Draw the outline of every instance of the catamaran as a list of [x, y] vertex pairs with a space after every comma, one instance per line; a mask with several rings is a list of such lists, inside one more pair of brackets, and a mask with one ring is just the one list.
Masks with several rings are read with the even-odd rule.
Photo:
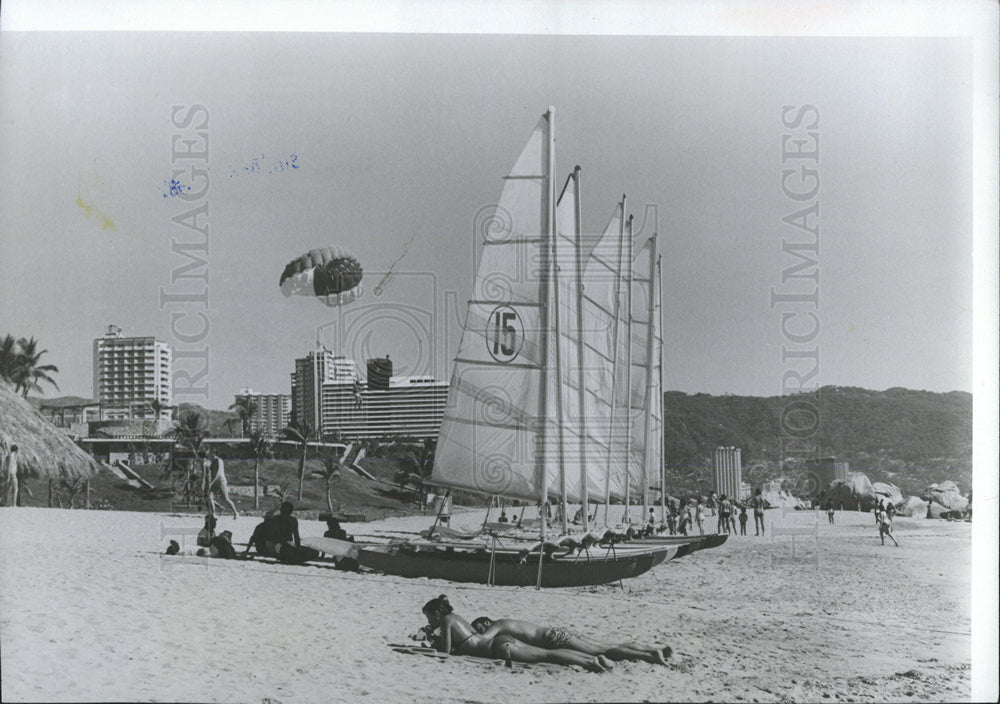
[[[602, 352], [620, 345], [597, 315], [587, 322], [588, 309], [581, 293], [592, 286], [585, 274], [580, 229], [579, 166], [568, 178], [560, 196], [556, 196], [554, 111], [551, 107], [542, 117], [507, 177], [494, 215], [484, 233], [483, 250], [454, 367], [430, 482], [435, 485], [535, 504], [540, 508], [540, 530], [535, 543], [518, 544], [491, 530], [483, 543], [460, 540], [415, 540], [335, 546], [354, 556], [362, 566], [396, 575], [506, 585], [554, 587], [602, 584], [639, 575], [677, 554], [680, 545], [597, 545], [604, 531], [589, 532], [586, 522], [582, 536], [568, 536], [566, 504], [627, 498], [628, 482], [604, 459], [622, 449], [612, 441], [617, 420], [613, 402], [616, 372], [608, 366], [633, 366], [646, 363]], [[553, 499], [563, 503], [561, 536], [553, 541], [544, 510]], [[595, 350], [604, 358], [588, 375], [587, 364]], [[587, 414], [611, 426], [605, 433], [587, 421]], [[619, 254], [616, 266], [631, 269], [631, 260]], [[599, 274], [592, 273], [594, 293], [600, 289]], [[628, 417], [639, 412], [626, 402]]]

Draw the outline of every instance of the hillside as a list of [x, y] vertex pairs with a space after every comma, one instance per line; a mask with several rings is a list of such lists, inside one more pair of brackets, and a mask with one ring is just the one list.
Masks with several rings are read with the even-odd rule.
[[[715, 446], [730, 445], [742, 448], [745, 480], [755, 484], [781, 475], [781, 415], [792, 401], [806, 401], [814, 406], [819, 417], [817, 429], [807, 440], [815, 446], [815, 456], [835, 456], [850, 463], [852, 470], [864, 472], [874, 481], [890, 481], [900, 486], [904, 494], [916, 492], [933, 482], [951, 478], [967, 491], [971, 483], [972, 457], [972, 395], [964, 392], [936, 393], [895, 388], [877, 392], [861, 388], [826, 386], [813, 393], [786, 397], [711, 396], [706, 394], [665, 393], [665, 460], [671, 485], [678, 491], [708, 490], [711, 481], [710, 468]], [[803, 457], [788, 457], [790, 468], [801, 464]]]
[[[711, 465], [714, 448], [722, 444], [742, 448], [745, 481], [754, 484], [781, 477], [781, 415], [791, 402], [806, 401], [816, 408], [819, 420], [815, 433], [807, 439], [815, 446], [815, 456], [833, 456], [850, 463], [852, 470], [865, 472], [872, 481], [889, 481], [900, 487], [904, 494], [917, 494], [929, 484], [951, 478], [966, 493], [972, 484], [972, 395], [965, 392], [936, 393], [895, 388], [880, 392], [853, 387], [825, 386], [813, 393], [786, 397], [717, 396], [674, 392], [664, 393], [664, 457], [671, 494], [706, 493], [712, 486]], [[239, 433], [235, 412], [204, 409], [209, 418], [209, 434], [217, 438]], [[799, 455], [785, 458], [785, 474], [793, 473], [806, 457]], [[358, 497], [357, 505], [381, 506], [379, 496]], [[230, 467], [231, 478], [244, 469], [242, 462]], [[343, 488], [348, 491], [360, 478], [352, 475]], [[316, 494], [312, 503], [325, 505], [325, 497]], [[282, 481], [295, 474], [281, 469]], [[180, 412], [195, 406], [181, 403]], [[384, 475], [391, 482], [395, 468]]]

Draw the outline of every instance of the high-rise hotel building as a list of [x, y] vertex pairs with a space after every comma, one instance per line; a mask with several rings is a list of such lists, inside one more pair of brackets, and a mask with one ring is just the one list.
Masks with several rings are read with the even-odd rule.
[[[155, 400], [170, 406], [172, 399], [171, 375], [172, 371], [172, 351], [168, 344], [152, 337], [124, 337], [120, 328], [111, 324], [104, 336], [93, 341], [93, 380], [94, 394], [99, 402], [101, 420], [112, 420], [154, 417], [148, 403]], [[163, 410], [161, 417], [169, 419], [170, 410]]]
[[[353, 361], [324, 349], [296, 360], [296, 370], [292, 375], [292, 406], [297, 419], [304, 419], [313, 427], [319, 427], [324, 436], [336, 436], [350, 440], [367, 438], [396, 437], [412, 439], [437, 438], [446, 405], [449, 384], [427, 376], [393, 376], [392, 362], [387, 358], [367, 360], [367, 380], [360, 377]], [[314, 377], [319, 380], [318, 422], [315, 396], [313, 395]]]
[[256, 411], [250, 421], [250, 429], [254, 431], [260, 431], [265, 435], [271, 437], [278, 437], [291, 420], [291, 397], [287, 394], [268, 394], [256, 393], [251, 389], [247, 388], [240, 391], [235, 397], [238, 402], [242, 397], [252, 401], [256, 406]]

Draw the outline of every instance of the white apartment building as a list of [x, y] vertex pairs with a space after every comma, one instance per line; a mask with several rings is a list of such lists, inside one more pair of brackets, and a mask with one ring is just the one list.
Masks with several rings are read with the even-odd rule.
[[[116, 420], [154, 417], [148, 403], [156, 399], [165, 405], [170, 405], [172, 401], [171, 375], [172, 371], [172, 351], [168, 344], [152, 337], [124, 337], [121, 328], [111, 324], [104, 336], [93, 341], [93, 391], [99, 405], [99, 415], [102, 420]], [[170, 410], [163, 410], [161, 418], [169, 418]]]
[[[317, 356], [312, 352], [296, 360], [296, 370], [292, 375], [292, 405], [298, 418], [304, 419], [327, 436], [335, 435], [349, 440], [392, 436], [413, 439], [436, 438], [444, 415], [449, 384], [427, 376], [392, 376], [392, 363], [388, 358], [368, 361], [368, 380], [361, 380], [354, 361], [322, 349]], [[317, 423], [313, 384], [314, 374], [320, 381], [319, 423]]]
[[250, 422], [250, 429], [255, 431], [259, 430], [269, 437], [278, 437], [291, 420], [291, 396], [287, 394], [271, 394], [255, 393], [251, 388], [244, 388], [235, 397], [238, 402], [242, 397], [251, 400], [255, 403], [257, 410]]

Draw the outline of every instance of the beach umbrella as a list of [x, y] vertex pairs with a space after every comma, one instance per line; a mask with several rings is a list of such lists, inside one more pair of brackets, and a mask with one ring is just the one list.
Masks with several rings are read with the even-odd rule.
[[50, 423], [27, 401], [14, 392], [6, 384], [0, 383], [0, 435], [7, 449], [16, 444], [18, 448], [18, 476], [48, 479], [66, 479], [87, 478], [98, 471], [98, 466], [94, 458], [80, 448], [62, 431]]

